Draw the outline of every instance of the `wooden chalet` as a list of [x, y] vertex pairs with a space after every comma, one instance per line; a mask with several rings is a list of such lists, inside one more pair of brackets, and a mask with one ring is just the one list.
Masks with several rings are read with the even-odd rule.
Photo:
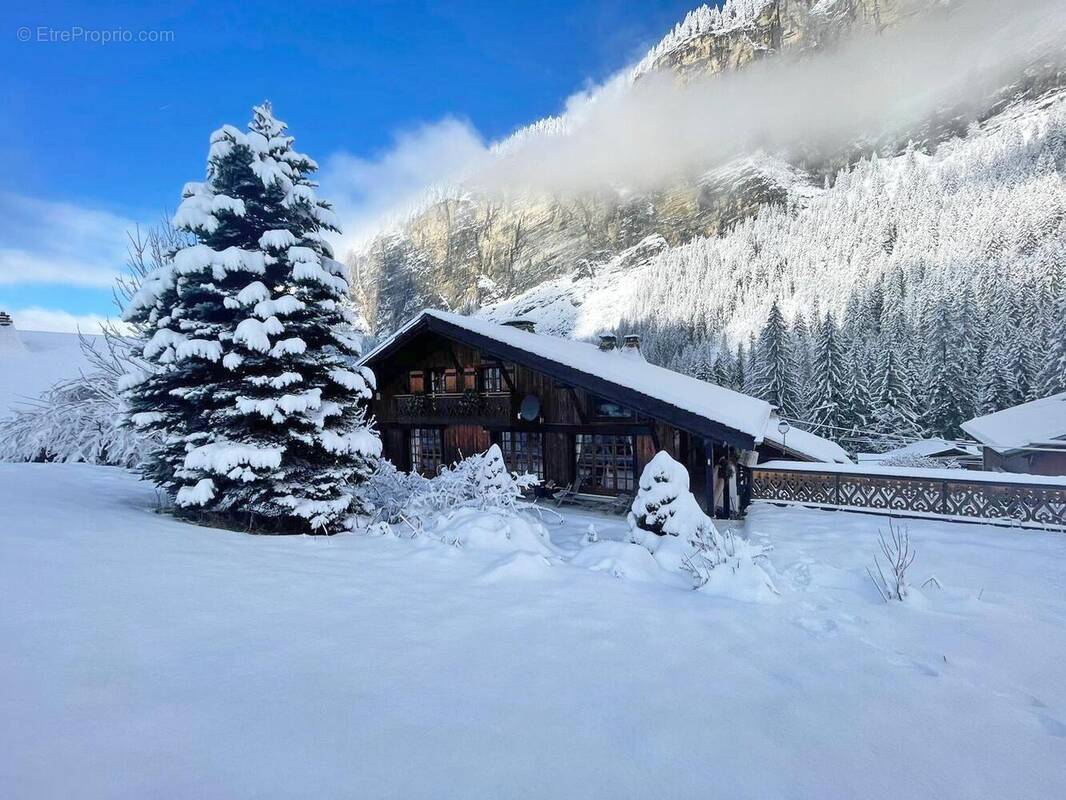
[[[744, 503], [747, 469], [760, 460], [788, 458], [810, 461], [848, 461], [846, 454], [830, 441], [781, 425], [769, 403], [650, 364], [640, 355], [638, 337], [626, 337], [620, 348], [613, 337], [604, 337], [600, 346], [534, 333], [532, 323], [517, 322], [502, 324], [435, 310], [425, 310], [361, 360], [378, 378], [372, 406], [387, 457], [400, 468], [432, 475], [442, 466], [498, 443], [511, 470], [537, 473], [549, 490], [564, 490], [573, 496], [594, 496], [625, 499], [635, 492], [642, 469], [658, 450], [665, 450], [688, 468], [694, 493], [705, 509], [728, 515]], [[732, 474], [731, 487], [723, 478]]]

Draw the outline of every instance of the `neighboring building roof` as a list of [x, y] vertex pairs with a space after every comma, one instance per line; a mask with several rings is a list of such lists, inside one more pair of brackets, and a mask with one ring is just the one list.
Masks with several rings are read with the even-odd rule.
[[[362, 363], [371, 364], [399, 348], [409, 337], [426, 330], [460, 341], [504, 360], [515, 361], [560, 380], [599, 394], [605, 394], [640, 412], [669, 421], [690, 432], [711, 436], [749, 451], [762, 442], [773, 418], [773, 435], [778, 436], [772, 406], [767, 402], [657, 366], [617, 351], [606, 352], [591, 344], [530, 332], [480, 319], [437, 310], [425, 310], [362, 359]], [[794, 438], [791, 430], [788, 435], [788, 449], [805, 458], [820, 460], [824, 452], [847, 457], [835, 444], [804, 432]]]
[[764, 441], [784, 451], [789, 452], [799, 457], [821, 462], [848, 464], [852, 463], [846, 451], [837, 444], [827, 439], [792, 426], [783, 437], [777, 429], [779, 419], [773, 416], [768, 423], [764, 435]]
[[1002, 453], [1020, 449], [1033, 445], [1045, 444], [1066, 438], [1066, 392], [1063, 392], [972, 419], [961, 424], [962, 429], [981, 442]]
[[[13, 326], [4, 326], [0, 331], [0, 417], [5, 417], [20, 406], [37, 400], [41, 393], [62, 381], [75, 378], [82, 372], [91, 370], [92, 366], [83, 352], [78, 334], [19, 330]], [[90, 335], [85, 338], [96, 342], [100, 337]]]
[[981, 454], [979, 447], [951, 442], [938, 438], [928, 438], [919, 440], [902, 447], [880, 453], [858, 453], [855, 460], [859, 463], [879, 462], [896, 458], [909, 456], [933, 458], [958, 456], [979, 458]]

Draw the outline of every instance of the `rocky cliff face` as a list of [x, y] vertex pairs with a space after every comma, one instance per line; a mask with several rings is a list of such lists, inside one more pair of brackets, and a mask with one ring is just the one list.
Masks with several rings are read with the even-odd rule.
[[[904, 142], [861, 141], [841, 152], [794, 152], [788, 164], [762, 154], [741, 158], [710, 171], [673, 180], [665, 190], [637, 194], [615, 186], [576, 196], [490, 195], [471, 188], [456, 189], [376, 239], [365, 250], [348, 255], [355, 295], [375, 335], [386, 333], [425, 306], [465, 311], [506, 301], [563, 275], [582, 277], [653, 235], [672, 248], [700, 236], [715, 236], [770, 205], [789, 203], [804, 195], [804, 186], [816, 191], [828, 177], [875, 149], [902, 147]], [[929, 6], [929, 0], [729, 0], [721, 10], [704, 6], [690, 14], [634, 68], [631, 78], [636, 83], [653, 71], [669, 71], [682, 82], [744, 68], [755, 61], [784, 54], [796, 57], [831, 46], [856, 28], [882, 30]], [[967, 118], [948, 111], [913, 137], [939, 140], [965, 129]]]

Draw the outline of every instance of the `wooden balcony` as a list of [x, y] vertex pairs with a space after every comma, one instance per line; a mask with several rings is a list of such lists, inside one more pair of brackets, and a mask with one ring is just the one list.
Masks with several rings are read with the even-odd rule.
[[412, 424], [485, 424], [511, 421], [514, 412], [511, 393], [506, 392], [478, 393], [467, 392], [463, 393], [415, 394], [394, 395], [383, 421]]

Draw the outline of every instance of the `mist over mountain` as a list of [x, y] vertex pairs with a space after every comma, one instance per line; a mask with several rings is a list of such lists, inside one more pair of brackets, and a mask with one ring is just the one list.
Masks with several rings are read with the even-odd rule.
[[[528, 316], [545, 332], [585, 338], [605, 329], [640, 329], [650, 359], [764, 396], [751, 338], [761, 336], [776, 305], [791, 341], [792, 398], [770, 397], [802, 420], [811, 417], [813, 337], [830, 312], [847, 349], [852, 394], [848, 430], [868, 427], [886, 379], [879, 355], [888, 346], [905, 348], [911, 363], [889, 366], [914, 397], [914, 432], [953, 433], [961, 415], [1057, 387], [1037, 349], [1049, 346], [1064, 285], [1066, 226], [1066, 8], [1046, 0], [1012, 6], [976, 0], [728, 0], [721, 9], [703, 6], [692, 12], [639, 62], [602, 85], [570, 99], [563, 114], [534, 124], [498, 144], [472, 148], [451, 180], [426, 192], [415, 207], [347, 255], [357, 299], [374, 333], [386, 333], [426, 305], [497, 317]], [[918, 420], [933, 381], [929, 364], [932, 319], [945, 316], [974, 329], [971, 351], [958, 355], [965, 395], [944, 420]], [[1014, 345], [1013, 333], [1025, 340], [1022, 386], [998, 387], [995, 361]]]

